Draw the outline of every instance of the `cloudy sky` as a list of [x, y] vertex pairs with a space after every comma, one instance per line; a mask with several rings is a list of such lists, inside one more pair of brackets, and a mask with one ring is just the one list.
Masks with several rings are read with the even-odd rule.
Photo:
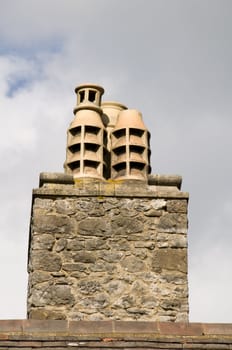
[[232, 322], [232, 179], [231, 149], [232, 145], [232, 69], [232, 0], [39, 0], [0, 0], [0, 156], [0, 199], [1, 203], [0, 230], [0, 264], [1, 278], [0, 319], [26, 317], [26, 296], [27, 282], [26, 263], [32, 188], [38, 187], [39, 172], [62, 172], [65, 156], [66, 130], [73, 117], [72, 111], [76, 101], [73, 87], [86, 82], [95, 82], [105, 87], [104, 100], [115, 100], [142, 111], [146, 125], [152, 133], [152, 173], [179, 174], [183, 176], [183, 190], [190, 192], [189, 213], [189, 258], [190, 322]]

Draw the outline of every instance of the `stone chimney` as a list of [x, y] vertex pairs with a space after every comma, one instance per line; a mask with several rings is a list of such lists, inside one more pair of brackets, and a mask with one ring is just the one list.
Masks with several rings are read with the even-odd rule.
[[141, 113], [116, 102], [100, 102], [104, 90], [101, 86], [86, 84], [76, 88], [77, 98], [77, 105], [74, 110], [75, 116], [68, 129], [65, 173], [41, 173], [40, 178], [40, 185], [38, 189], [33, 190], [32, 211], [30, 231], [28, 267], [29, 278], [28, 295], [28, 318], [35, 319], [103, 320], [118, 320], [173, 321], [188, 321], [187, 243], [187, 213], [188, 193], [181, 192], [181, 177], [176, 175], [150, 175], [150, 135], [143, 122]]

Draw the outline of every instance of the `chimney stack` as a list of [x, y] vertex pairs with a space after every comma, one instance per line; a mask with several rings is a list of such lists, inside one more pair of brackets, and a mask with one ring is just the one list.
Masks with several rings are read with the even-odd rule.
[[74, 110], [74, 118], [68, 130], [65, 173], [41, 173], [40, 178], [40, 187], [33, 192], [28, 261], [29, 282], [28, 287], [28, 319], [111, 320], [169, 321], [173, 322], [188, 321], [187, 241], [187, 217], [188, 193], [181, 192], [181, 176], [150, 174], [150, 135], [143, 122], [141, 113], [116, 102], [100, 102], [104, 89], [98, 85], [87, 84], [76, 87], [77, 105]]

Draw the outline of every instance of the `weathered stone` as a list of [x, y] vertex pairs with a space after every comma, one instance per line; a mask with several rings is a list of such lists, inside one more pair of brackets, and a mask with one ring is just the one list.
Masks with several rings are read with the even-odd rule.
[[72, 217], [74, 217], [76, 221], [80, 221], [88, 217], [88, 213], [87, 212], [83, 212], [79, 211]]
[[134, 256], [137, 258], [141, 258], [139, 259], [144, 260], [147, 256], [147, 249], [135, 249], [134, 254]]
[[32, 258], [32, 270], [34, 271], [38, 270], [49, 271], [58, 271], [61, 269], [62, 263], [61, 258], [56, 254], [49, 252], [38, 251], [38, 254], [34, 254]]
[[77, 286], [78, 286], [79, 290], [82, 294], [94, 294], [94, 293], [102, 290], [101, 284], [97, 281], [90, 281], [86, 280], [84, 281], [80, 281]]
[[66, 263], [62, 265], [62, 269], [65, 271], [82, 271], [80, 272], [86, 271], [87, 268], [85, 264], [75, 263]]
[[136, 307], [127, 308], [127, 312], [140, 315], [143, 315], [148, 313], [147, 310], [143, 309], [141, 306], [139, 307], [136, 308]]
[[78, 202], [79, 206], [78, 210], [89, 213], [92, 209], [93, 211], [94, 205], [94, 201], [88, 198], [83, 198]]
[[85, 246], [86, 250], [95, 250], [106, 249], [110, 249], [110, 246], [107, 245], [105, 240], [99, 237], [97, 238], [89, 238], [85, 240]]
[[76, 204], [74, 200], [64, 199], [57, 199], [55, 202], [55, 208], [57, 213], [69, 215], [71, 214], [75, 214], [76, 212]]
[[49, 310], [42, 308], [40, 309], [32, 309], [29, 313], [28, 317], [32, 319], [36, 319], [40, 320], [42, 319], [61, 320], [65, 320], [66, 318], [66, 316], [65, 309], [63, 313], [59, 311]]
[[180, 300], [166, 300], [162, 302], [161, 303], [161, 307], [165, 310], [175, 310], [180, 308]]
[[107, 231], [106, 221], [104, 219], [100, 218], [87, 218], [83, 220], [79, 223], [79, 225], [78, 230], [80, 235], [104, 236], [106, 231]]
[[154, 253], [152, 265], [152, 269], [156, 272], [160, 273], [163, 270], [171, 270], [183, 272], [187, 273], [187, 259], [186, 250], [184, 249], [160, 249], [154, 252]]
[[67, 250], [73, 251], [77, 251], [82, 250], [85, 248], [85, 241], [80, 239], [81, 238], [72, 238], [74, 239], [70, 239], [67, 243]]
[[39, 198], [35, 198], [34, 204], [33, 207], [35, 209], [39, 208], [40, 209], [52, 210], [52, 208], [54, 201], [52, 199], [48, 199], [44, 198], [43, 199]]
[[100, 262], [96, 263], [93, 265], [89, 266], [89, 270], [94, 272], [98, 272], [107, 271], [106, 266], [106, 264], [104, 263], [98, 263]]
[[104, 201], [103, 206], [104, 209], [108, 211], [114, 209], [118, 207], [119, 204], [120, 206], [120, 204], [117, 198], [108, 198], [108, 200], [106, 201]]
[[[62, 184], [62, 197], [55, 197], [51, 201], [44, 198], [39, 200], [33, 212], [33, 225], [31, 229], [31, 248], [29, 260], [29, 273], [28, 316], [43, 319], [53, 318], [61, 320], [64, 316], [68, 319], [89, 320], [95, 319], [104, 320], [108, 318], [112, 319], [135, 320], [160, 320], [165, 319], [169, 321], [187, 320], [188, 310], [187, 263], [187, 238], [185, 233], [187, 226], [186, 214], [179, 202], [187, 203], [186, 197], [178, 198], [171, 198], [172, 194], [167, 192], [166, 199], [156, 198], [150, 193], [150, 198], [134, 197], [127, 198], [124, 193], [121, 197], [86, 197], [79, 196], [85, 191], [83, 186], [78, 187], [76, 194], [70, 189], [71, 198], [64, 195], [66, 190]], [[177, 303], [172, 304], [173, 300]]]
[[114, 279], [114, 280], [109, 282], [106, 287], [106, 291], [111, 295], [122, 295], [123, 292], [127, 290], [128, 286], [124, 281], [118, 279]]
[[120, 307], [123, 309], [126, 309], [133, 306], [135, 303], [135, 301], [133, 297], [129, 295], [124, 295], [126, 296], [121, 297], [115, 301], [115, 306]]
[[123, 255], [123, 253], [121, 252], [104, 251], [102, 251], [98, 254], [99, 258], [100, 258], [104, 260], [105, 261], [112, 263], [112, 262], [116, 262], [120, 261]]
[[171, 213], [165, 213], [164, 215], [160, 217], [160, 220], [157, 227], [159, 231], [163, 232], [176, 233], [186, 233], [187, 231], [187, 219], [185, 214]]
[[[88, 273], [87, 268], [86, 270], [82, 272], [80, 271], [81, 272], [77, 271], [71, 272], [70, 275], [71, 277], [79, 280], [82, 278], [87, 277], [85, 276], [89, 274]], [[76, 295], [76, 289], [75, 291], [75, 297]]]
[[184, 200], [168, 200], [167, 203], [167, 211], [171, 213], [171, 212], [180, 213], [187, 213], [187, 206], [188, 204], [186, 199], [182, 199]]
[[73, 304], [75, 300], [73, 295], [72, 295], [70, 286], [66, 285], [54, 285], [49, 288], [44, 295], [44, 296], [47, 300], [48, 305], [73, 305]]
[[[93, 311], [101, 309], [107, 306], [109, 302], [108, 303], [108, 298], [106, 294], [104, 293], [98, 293], [96, 292], [93, 297], [87, 297], [79, 300], [79, 307], [80, 311], [83, 311], [86, 313], [93, 313]], [[83, 309], [81, 310], [81, 305]]]
[[66, 276], [64, 272], [60, 271], [58, 272], [51, 272], [51, 276], [61, 278], [61, 277], [65, 277]]
[[95, 204], [92, 210], [89, 210], [91, 211], [87, 214], [91, 217], [97, 217], [104, 216], [105, 212], [104, 208], [102, 204], [103, 203], [95, 203]]
[[155, 209], [159, 210], [160, 209], [164, 209], [166, 208], [166, 204], [167, 204], [166, 200], [162, 199], [152, 199], [151, 202], [151, 206]]
[[124, 235], [134, 233], [142, 232], [143, 228], [143, 223], [137, 219], [126, 217], [128, 218], [122, 217], [117, 217], [113, 220], [112, 225], [112, 231], [116, 234]]
[[157, 236], [158, 247], [161, 248], [167, 247], [174, 248], [186, 248], [187, 246], [187, 236], [184, 234], [174, 234], [174, 232], [171, 236], [169, 233], [158, 233]]
[[[89, 267], [89, 271], [98, 272], [103, 272], [103, 271], [111, 274], [112, 273], [116, 273], [116, 267], [113, 265], [115, 264], [107, 263], [104, 261], [100, 262], [94, 263], [96, 264], [91, 264]], [[113, 276], [112, 277], [113, 279]]]
[[146, 266], [144, 262], [140, 259], [133, 256], [129, 256], [122, 260], [121, 264], [124, 269], [129, 272], [139, 272], [145, 270]]
[[46, 232], [71, 233], [70, 232], [74, 230], [73, 226], [74, 222], [69, 218], [65, 216], [50, 214], [51, 215], [36, 216], [33, 221], [35, 231]]
[[147, 248], [151, 250], [153, 250], [155, 246], [155, 242], [153, 241], [144, 242], [142, 241], [138, 241], [140, 242], [135, 242], [134, 245], [135, 248]]
[[[108, 243], [108, 247], [114, 250], [115, 251], [130, 251], [130, 245], [126, 239], [122, 238], [119, 236], [117, 236], [117, 239], [113, 240], [110, 240]], [[118, 239], [118, 237], [119, 237], [121, 238]]]
[[67, 244], [67, 240], [64, 238], [59, 239], [56, 243], [55, 250], [56, 252], [60, 252], [64, 250], [65, 249]]
[[143, 200], [139, 200], [134, 203], [134, 209], [139, 212], [145, 212], [151, 209], [152, 209], [152, 207], [150, 201], [146, 201], [144, 198]]
[[142, 296], [141, 301], [141, 306], [142, 304], [144, 308], [152, 309], [156, 308], [158, 304], [157, 301], [158, 298], [153, 297], [155, 296], [149, 295], [144, 295], [146, 296]]
[[160, 217], [162, 215], [162, 211], [161, 210], [151, 209], [147, 211], [143, 214], [146, 216], [151, 217]]
[[174, 233], [171, 237], [170, 242], [170, 247], [177, 248], [187, 248], [187, 236], [185, 235], [174, 235]]
[[32, 248], [36, 250], [52, 250], [52, 248], [55, 242], [55, 238], [54, 235], [50, 234], [41, 234], [43, 235], [35, 236], [34, 236], [32, 244]]
[[182, 284], [186, 281], [186, 277], [185, 273], [180, 272], [176, 271], [172, 272], [168, 271], [164, 271], [166, 272], [162, 273], [161, 278], [168, 282], [168, 283], [177, 284]]
[[34, 284], [45, 282], [51, 279], [52, 277], [50, 273], [49, 272], [41, 271], [35, 271], [31, 273], [30, 278], [30, 283], [31, 281], [32, 285], [36, 285]]
[[73, 256], [73, 260], [76, 262], [87, 263], [95, 263], [96, 259], [96, 258], [93, 253], [91, 253], [83, 251], [78, 253]]

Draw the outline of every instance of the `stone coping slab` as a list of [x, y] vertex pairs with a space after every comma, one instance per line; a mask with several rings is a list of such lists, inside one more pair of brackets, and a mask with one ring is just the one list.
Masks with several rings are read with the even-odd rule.
[[0, 350], [28, 350], [39, 349], [50, 350], [54, 349], [59, 350], [78, 348], [82, 350], [98, 350], [102, 349], [113, 350], [120, 349], [125, 350], [134, 349], [141, 350], [145, 349], [150, 350], [173, 349], [216, 350], [232, 350], [232, 324], [215, 324], [193, 323], [170, 323], [130, 321], [86, 321], [42, 320], [2, 320], [0, 323]]
[[[148, 185], [162, 186], [166, 186], [177, 187], [180, 191], [182, 182], [182, 177], [179, 175], [170, 175], [156, 174], [152, 174], [148, 176]], [[39, 185], [41, 188], [44, 184], [49, 183], [59, 184], [74, 185], [75, 183], [73, 176], [69, 174], [61, 173], [56, 173], [42, 172], [40, 175], [40, 180]], [[108, 182], [108, 181], [112, 182], [114, 180], [99, 181], [98, 179], [98, 182]], [[123, 180], [125, 184], [132, 180]], [[97, 180], [92, 179], [92, 181], [96, 181]], [[138, 181], [142, 182], [140, 180], [136, 180], [134, 181]], [[117, 180], [114, 181], [117, 182]]]
[[159, 336], [172, 338], [182, 336], [193, 338], [194, 337], [203, 337], [208, 338], [212, 336], [226, 336], [232, 340], [232, 323], [182, 323], [142, 321], [116, 321], [112, 320], [106, 321], [79, 321], [57, 320], [44, 320], [25, 319], [21, 320], [0, 320], [0, 340], [4, 334], [6, 335], [20, 334], [25, 336], [30, 333], [33, 338], [33, 334], [37, 335], [41, 334], [46, 335], [52, 335], [72, 336], [77, 335], [81, 336], [96, 335], [100, 336], [105, 335], [110, 335], [115, 338], [119, 335], [123, 338], [128, 336], [136, 339], [142, 337], [151, 338]]
[[[71, 180], [70, 175], [59, 174], [55, 173], [51, 174], [46, 173], [42, 173], [40, 177], [40, 188], [33, 190], [33, 197], [49, 197], [53, 196], [57, 197], [76, 196], [102, 196], [144, 198], [170, 198], [187, 199], [189, 198], [189, 194], [185, 192], [181, 192], [178, 187], [173, 185], [175, 181], [170, 177], [164, 177], [164, 181], [162, 182], [162, 176], [157, 175], [157, 179], [161, 179], [157, 181], [158, 185], [150, 185], [142, 181], [136, 180], [122, 180], [114, 181], [110, 180], [106, 181], [101, 181], [93, 179], [76, 179], [74, 183], [70, 183]], [[163, 185], [159, 184], [165, 183]]]

